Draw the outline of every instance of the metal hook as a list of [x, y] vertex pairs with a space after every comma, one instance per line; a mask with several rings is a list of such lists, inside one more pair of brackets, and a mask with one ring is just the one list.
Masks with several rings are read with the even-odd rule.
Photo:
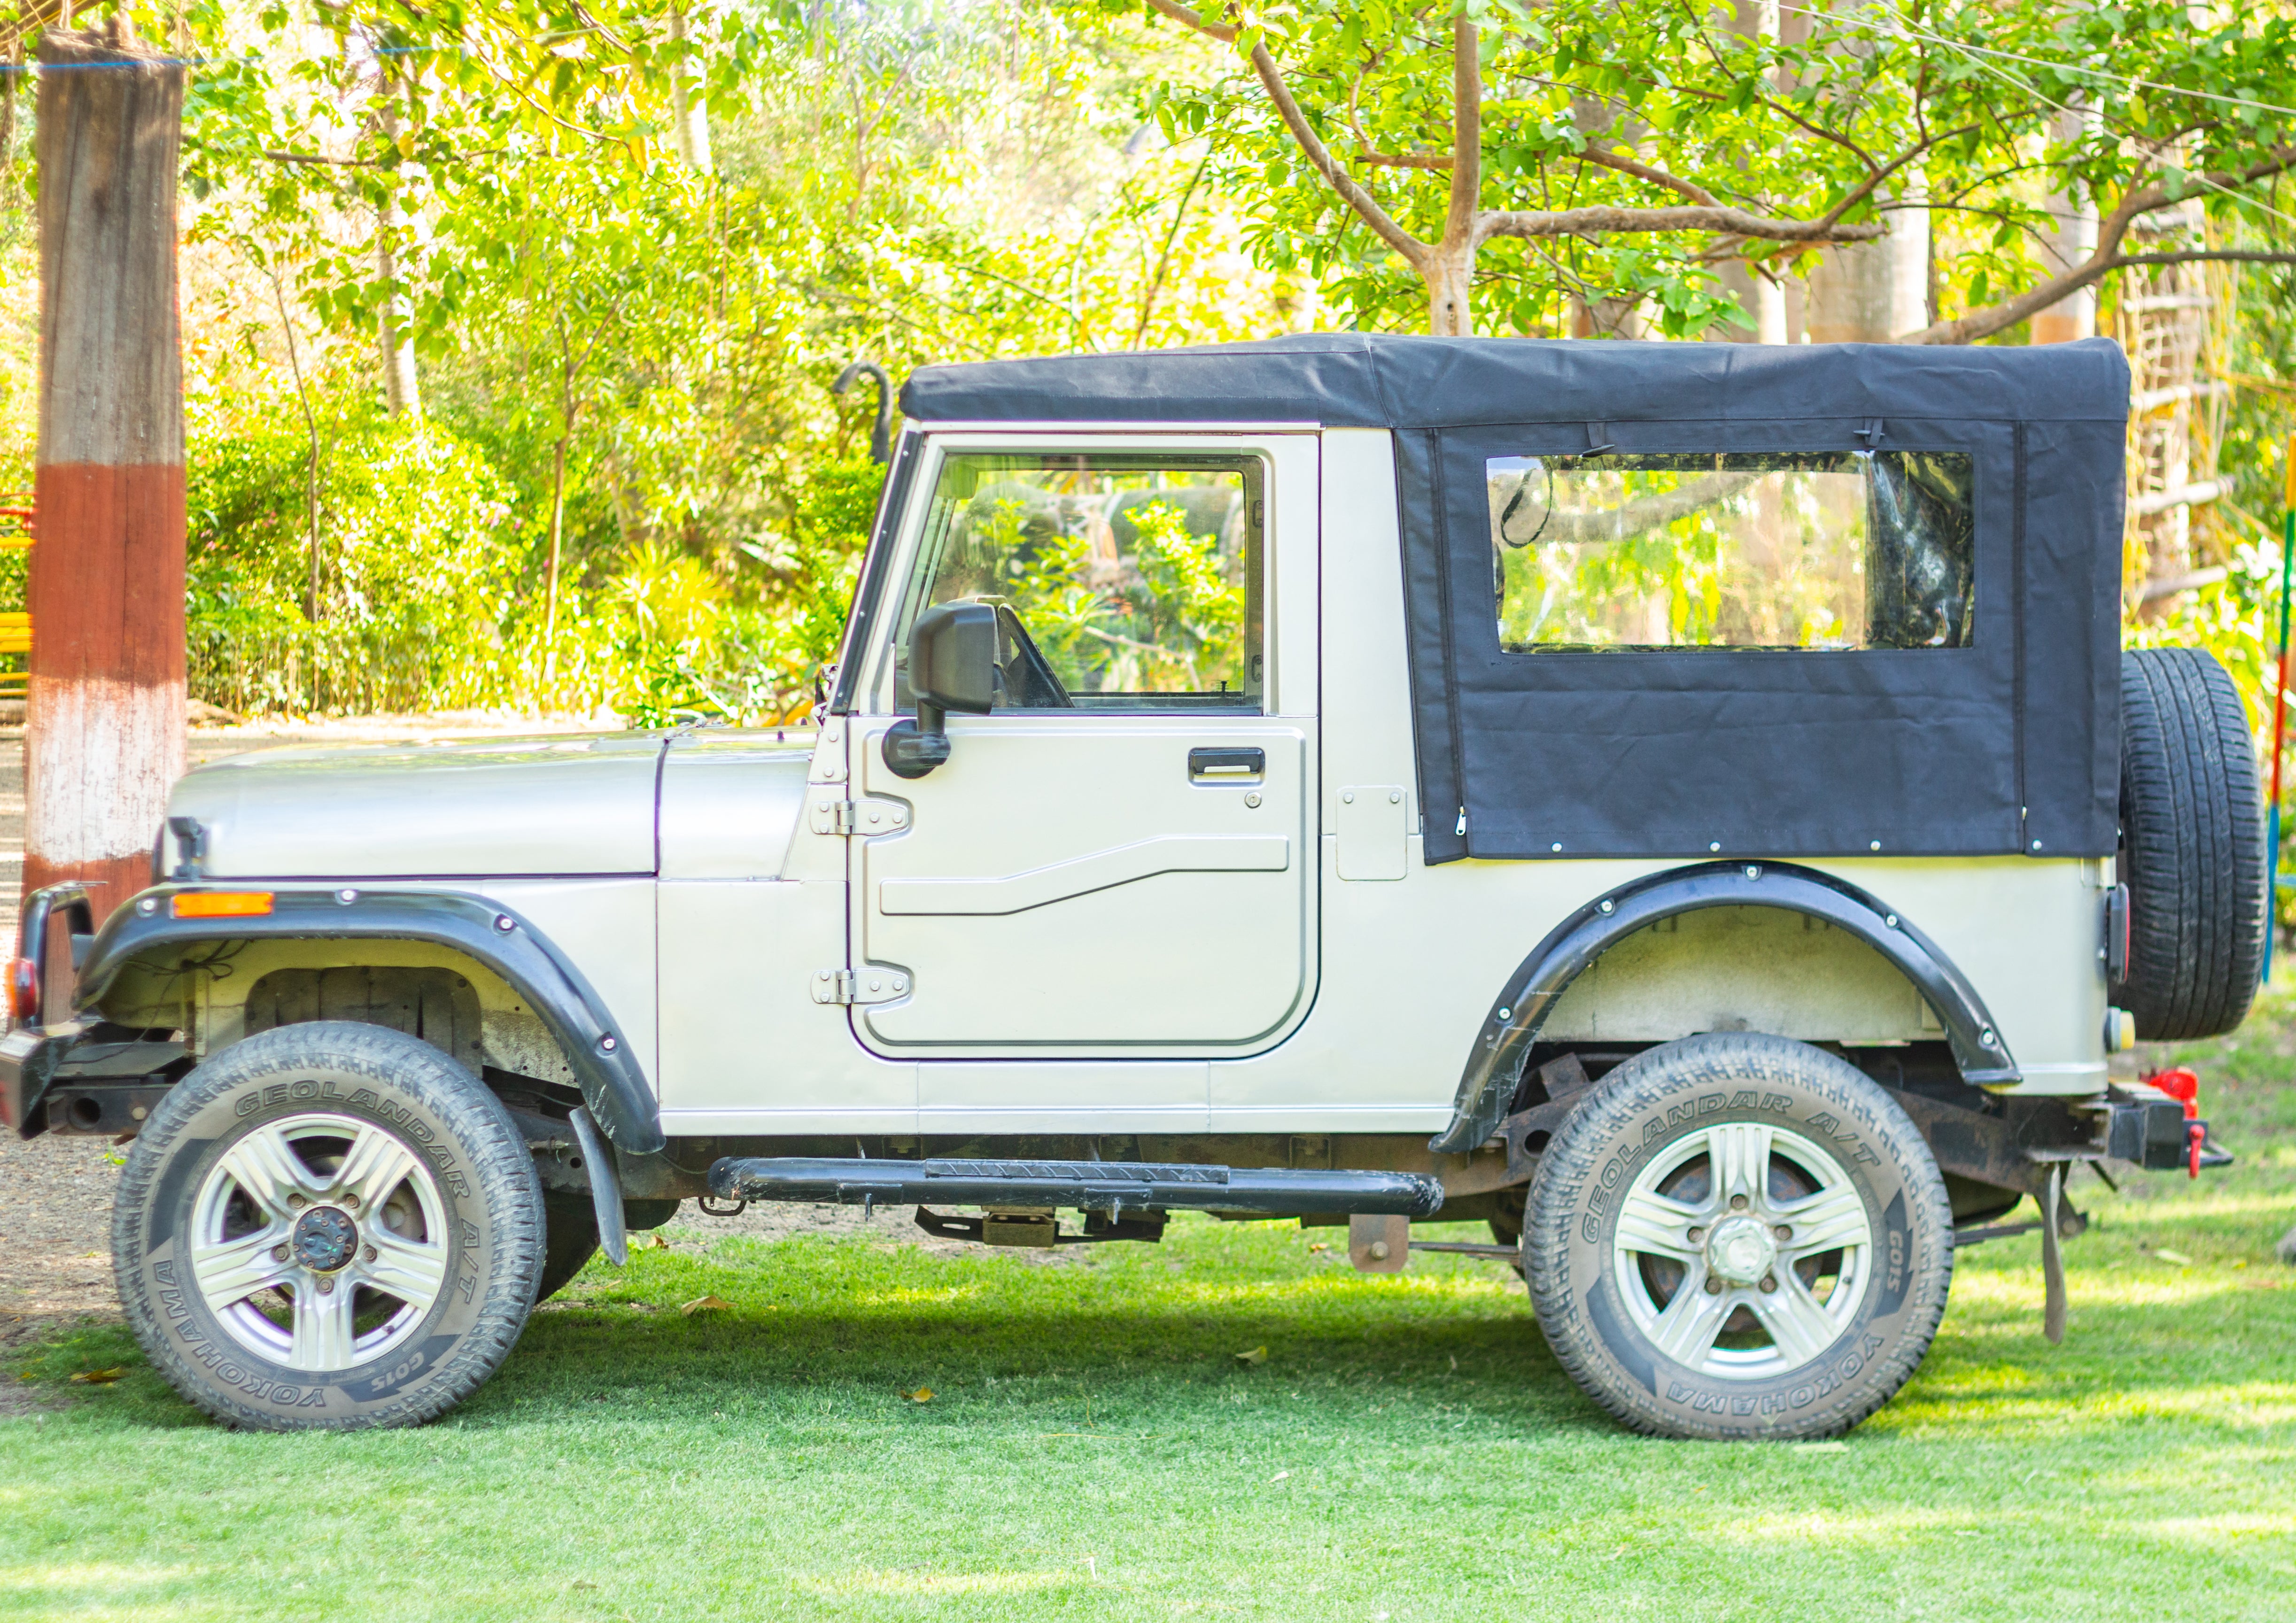
[[891, 386], [890, 377], [884, 368], [873, 361], [858, 360], [845, 365], [831, 387], [832, 395], [841, 398], [849, 392], [857, 379], [865, 376], [873, 380], [877, 387], [876, 415], [871, 436], [871, 457], [875, 463], [883, 464], [890, 461], [890, 436], [891, 405]]

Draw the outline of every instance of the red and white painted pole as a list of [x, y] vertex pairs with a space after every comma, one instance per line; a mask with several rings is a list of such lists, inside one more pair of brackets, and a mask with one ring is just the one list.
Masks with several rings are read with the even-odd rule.
[[184, 582], [185, 488], [176, 275], [177, 163], [184, 82], [182, 65], [137, 44], [116, 17], [104, 33], [50, 29], [39, 42], [38, 144], [42, 315], [37, 537], [27, 593], [33, 629], [26, 737], [25, 890], [70, 879], [89, 882], [99, 919], [148, 882], [150, 851], [184, 759], [185, 686]]

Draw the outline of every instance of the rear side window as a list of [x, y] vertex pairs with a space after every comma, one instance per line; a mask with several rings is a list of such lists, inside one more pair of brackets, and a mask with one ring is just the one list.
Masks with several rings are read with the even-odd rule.
[[952, 454], [941, 465], [898, 630], [897, 705], [913, 703], [905, 676], [908, 630], [923, 607], [955, 601], [989, 602], [1000, 610], [997, 709], [1258, 710], [1263, 692], [1261, 556], [1263, 469], [1258, 457], [1095, 454]]
[[1973, 468], [1968, 454], [1882, 451], [1872, 453], [1510, 455], [1488, 458], [1487, 474], [1499, 640], [1508, 653], [1707, 649], [1802, 651], [1964, 648], [1972, 645], [1975, 627]]

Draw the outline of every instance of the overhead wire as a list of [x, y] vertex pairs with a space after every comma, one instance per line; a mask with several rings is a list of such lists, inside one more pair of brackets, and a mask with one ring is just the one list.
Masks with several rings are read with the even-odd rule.
[[[1884, 26], [1968, 54], [1991, 56], [2040, 67], [2177, 95], [2296, 117], [2296, 109], [2254, 99], [2173, 86], [2129, 75], [1957, 41], [1893, 18], [1886, 20]], [[1821, 14], [1800, 5], [1782, 5], [1782, 10], [1816, 19]]]
[[[2185, 92], [2124, 76], [1973, 46], [1889, 19], [1883, 25], [1972, 56], [1997, 55], [2067, 71], [2084, 72], [2115, 82], [2146, 85], [2152, 87], [2292, 114], [2296, 117], [2296, 109], [2284, 109], [2270, 103], [2211, 95], [2208, 93]], [[2203, 188], [2216, 193], [2234, 203], [2253, 209], [2292, 226], [2296, 226], [2296, 217], [2259, 199], [2237, 192], [2198, 171], [2185, 170], [2185, 177]], [[2057, 111], [2074, 116], [2092, 110], [2076, 108], [2048, 96], [2030, 82], [2006, 70], [1979, 61], [1974, 66], [1992, 74]], [[1800, 6], [1784, 5], [1781, 9], [1815, 19], [1819, 14]]]

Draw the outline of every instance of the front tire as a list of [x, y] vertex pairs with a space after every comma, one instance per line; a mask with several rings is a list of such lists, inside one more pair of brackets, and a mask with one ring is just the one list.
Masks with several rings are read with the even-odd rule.
[[201, 1065], [168, 1094], [135, 1142], [121, 1178], [113, 1219], [113, 1257], [127, 1320], [152, 1364], [189, 1401], [220, 1421], [260, 1430], [330, 1430], [421, 1424], [455, 1406], [495, 1371], [516, 1340], [532, 1303], [545, 1251], [542, 1191], [525, 1142], [502, 1102], [446, 1054], [411, 1035], [344, 1021], [282, 1026], [238, 1044]]
[[1552, 1138], [1531, 1190], [1523, 1239], [1524, 1266], [1540, 1324], [1563, 1367], [1589, 1396], [1628, 1426], [1651, 1434], [1696, 1439], [1820, 1438], [1846, 1431], [1890, 1399], [1920, 1365], [1943, 1314], [1952, 1274], [1952, 1219], [1943, 1179], [1918, 1132], [1885, 1091], [1846, 1062], [1803, 1044], [1766, 1035], [1709, 1034], [1650, 1049], [1611, 1071]]

